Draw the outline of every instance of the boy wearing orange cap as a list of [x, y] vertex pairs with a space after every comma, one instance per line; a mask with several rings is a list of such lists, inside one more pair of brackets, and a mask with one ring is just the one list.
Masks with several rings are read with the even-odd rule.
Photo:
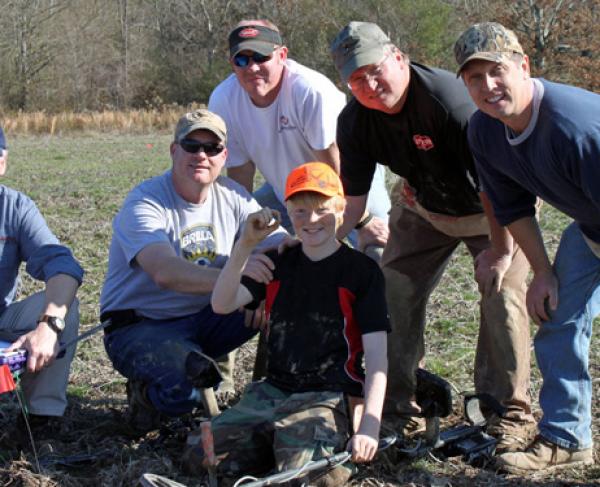
[[[377, 450], [381, 415], [387, 378], [386, 334], [389, 328], [382, 273], [375, 262], [336, 239], [336, 230], [342, 223], [345, 201], [339, 177], [326, 163], [311, 162], [297, 167], [288, 176], [285, 195], [287, 210], [301, 245], [290, 248], [281, 254], [268, 253], [274, 265], [262, 283], [242, 275], [245, 262], [256, 246], [279, 226], [279, 214], [268, 207], [251, 215], [215, 285], [211, 301], [215, 313], [227, 313], [242, 306], [255, 307], [264, 299], [268, 317], [268, 368], [266, 380], [249, 384], [239, 403], [213, 420], [214, 448], [220, 462], [216, 470], [224, 477], [235, 477], [244, 474], [263, 475], [272, 470], [280, 471], [292, 469], [347, 448], [356, 462], [370, 461]], [[186, 466], [198, 474], [204, 455], [196, 434], [188, 438]], [[343, 485], [352, 472], [347, 467], [338, 467], [310, 484], [325, 486]], [[364, 407], [354, 430], [348, 406], [356, 397], [364, 399]]]

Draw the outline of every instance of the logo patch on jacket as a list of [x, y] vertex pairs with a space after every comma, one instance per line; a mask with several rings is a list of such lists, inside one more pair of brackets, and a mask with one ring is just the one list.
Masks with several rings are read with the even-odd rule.
[[425, 135], [418, 135], [418, 134], [413, 136], [413, 140], [417, 148], [421, 150], [427, 151], [433, 148], [434, 146], [433, 142], [429, 136]]

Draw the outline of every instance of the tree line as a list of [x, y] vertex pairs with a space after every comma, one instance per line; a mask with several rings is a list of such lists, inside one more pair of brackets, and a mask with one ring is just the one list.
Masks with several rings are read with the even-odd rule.
[[7, 111], [25, 111], [44, 110], [49, 112], [139, 108], [156, 108], [166, 105], [206, 101], [214, 86], [231, 72], [228, 62], [227, 33], [242, 18], [268, 18], [279, 26], [292, 58], [339, 81], [328, 52], [329, 44], [341, 27], [351, 20], [373, 21], [379, 24], [396, 44], [416, 61], [455, 70], [452, 47], [459, 33], [474, 22], [492, 20], [499, 21], [515, 30], [532, 60], [533, 74], [599, 91], [600, 87], [599, 33], [595, 27], [600, 19], [600, 0], [216, 0], [3, 0], [0, 21], [0, 109]]

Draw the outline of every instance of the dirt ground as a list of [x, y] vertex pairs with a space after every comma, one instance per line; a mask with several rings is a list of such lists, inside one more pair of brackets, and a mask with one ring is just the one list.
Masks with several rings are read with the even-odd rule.
[[[0, 485], [29, 487], [40, 486], [136, 486], [142, 473], [160, 474], [189, 486], [204, 485], [201, 480], [183, 476], [180, 467], [180, 457], [187, 433], [201, 420], [201, 414], [172, 421], [160, 430], [138, 439], [131, 439], [125, 434], [124, 413], [126, 406], [124, 379], [114, 372], [102, 350], [100, 338], [95, 337], [80, 347], [71, 379], [71, 384], [87, 384], [89, 388], [84, 392], [70, 387], [69, 407], [57, 438], [49, 443], [37, 441], [39, 468], [29, 446], [19, 450], [12, 435], [15, 417], [20, 413], [18, 402], [12, 393], [0, 396]], [[490, 470], [473, 468], [455, 457], [445, 462], [432, 455], [413, 462], [401, 459], [392, 449], [378, 456], [372, 465], [362, 467], [349, 485], [365, 487], [408, 486], [535, 486], [600, 485], [600, 467], [594, 466], [527, 478], [499, 475]], [[254, 357], [254, 345], [248, 344], [239, 351], [236, 378], [238, 392], [249, 379]], [[445, 421], [443, 426], [460, 421], [458, 407], [453, 415]], [[596, 400], [593, 405], [595, 422], [600, 418], [600, 409]], [[594, 438], [598, 444], [598, 430]]]

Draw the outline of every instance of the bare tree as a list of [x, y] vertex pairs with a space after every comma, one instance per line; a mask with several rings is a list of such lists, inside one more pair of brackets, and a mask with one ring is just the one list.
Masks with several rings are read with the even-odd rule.
[[32, 85], [53, 60], [57, 52], [57, 45], [48, 35], [48, 26], [56, 15], [68, 7], [69, 1], [47, 0], [9, 0], [3, 8], [3, 41], [0, 47], [0, 54], [10, 60], [14, 83], [12, 104], [19, 109], [24, 109], [28, 107], [29, 96]]

